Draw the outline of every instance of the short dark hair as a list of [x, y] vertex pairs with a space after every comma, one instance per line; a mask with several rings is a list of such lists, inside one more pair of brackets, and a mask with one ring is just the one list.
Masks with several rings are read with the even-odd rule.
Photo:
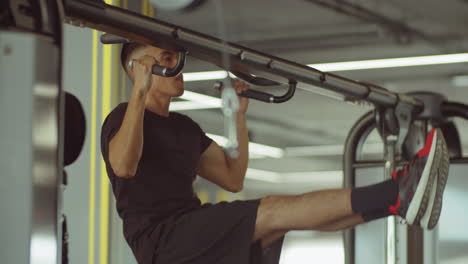
[[122, 66], [126, 72], [126, 65], [127, 61], [130, 56], [132, 52], [141, 47], [145, 46], [144, 44], [133, 42], [129, 42], [131, 43], [125, 43], [122, 45], [121, 54], [121, 62]]

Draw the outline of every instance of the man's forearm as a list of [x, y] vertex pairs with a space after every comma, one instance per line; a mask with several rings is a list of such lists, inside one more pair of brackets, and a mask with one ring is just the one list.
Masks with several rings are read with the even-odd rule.
[[118, 132], [111, 141], [109, 157], [112, 166], [114, 170], [117, 169], [125, 176], [129, 177], [135, 174], [142, 153], [143, 143], [143, 121], [144, 115], [146, 94], [142, 93], [137, 89], [134, 88], [131, 95], [122, 124]]
[[236, 159], [231, 158], [226, 155], [226, 157], [231, 174], [237, 184], [242, 187], [243, 185], [246, 172], [248, 166], [249, 152], [249, 146], [248, 148], [249, 141], [247, 123], [245, 114], [239, 113], [237, 119], [238, 133], [239, 151], [239, 155]]

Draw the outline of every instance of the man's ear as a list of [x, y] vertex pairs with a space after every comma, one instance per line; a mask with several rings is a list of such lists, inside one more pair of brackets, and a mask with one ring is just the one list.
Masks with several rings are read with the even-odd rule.
[[134, 82], [133, 72], [131, 72], [131, 69], [127, 66], [129, 65], [125, 65], [125, 69], [124, 70], [126, 73], [128, 77], [131, 81], [133, 84]]

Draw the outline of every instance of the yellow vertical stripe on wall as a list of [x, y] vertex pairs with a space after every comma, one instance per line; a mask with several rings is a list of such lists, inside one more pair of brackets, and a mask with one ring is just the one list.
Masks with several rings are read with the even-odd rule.
[[119, 45], [112, 45], [112, 50], [113, 54], [114, 62], [112, 65], [113, 72], [112, 73], [112, 108], [116, 106], [119, 102], [119, 95], [120, 91], [119, 80], [119, 63], [116, 63], [120, 60], [118, 60], [119, 56]]
[[[109, 194], [110, 203], [109, 214], [110, 214], [109, 218], [111, 225], [109, 237], [110, 241], [109, 250], [110, 253], [109, 260], [111, 264], [117, 263], [117, 256], [114, 250], [117, 245], [116, 234], [118, 233], [117, 224], [117, 217], [114, 210], [112, 210], [115, 206], [115, 199]], [[112, 69], [112, 90], [111, 88], [112, 96], [112, 102], [111, 106], [112, 110], [118, 103], [119, 99], [119, 70], [119, 66], [116, 62], [118, 55], [118, 45], [112, 45], [112, 54], [113, 58]], [[118, 0], [115, 4], [118, 5]]]
[[92, 32], [92, 74], [91, 89], [92, 87], [91, 96], [91, 110], [90, 143], [90, 162], [89, 195], [89, 212], [88, 253], [88, 264], [94, 264], [95, 252], [94, 248], [95, 236], [95, 197], [96, 161], [96, 108], [97, 86], [97, 78], [98, 50], [98, 33], [95, 29]]
[[[108, 255], [109, 251], [109, 201], [109, 183], [105, 164], [101, 156], [100, 191], [100, 214], [100, 244], [99, 248], [100, 252], [99, 259], [99, 264], [109, 264], [109, 259]], [[112, 45], [102, 45], [102, 75], [101, 112], [101, 125], [104, 120], [110, 111], [111, 97], [111, 83], [112, 61]], [[106, 3], [112, 5], [114, 1], [110, 0], [105, 0]]]
[[216, 202], [228, 201], [229, 197], [228, 193], [227, 192], [222, 190], [218, 190], [216, 194]]
[[209, 202], [209, 195], [208, 191], [204, 190], [199, 190], [197, 193], [197, 195], [200, 200], [202, 204]]
[[[126, 82], [127, 82], [126, 77], [126, 73], [125, 71], [120, 64], [120, 53], [119, 56], [119, 63], [121, 70], [121, 78], [120, 83], [121, 87], [120, 96], [120, 102], [126, 101], [127, 99]], [[123, 0], [122, 5], [123, 8], [128, 9], [128, 0]]]
[[142, 9], [141, 12], [143, 15], [147, 15], [147, 1], [145, 0], [141, 0], [141, 5]]
[[235, 194], [234, 199], [239, 200], [245, 200], [245, 197], [244, 192], [239, 192], [241, 193], [236, 193], [236, 196]]
[[[101, 216], [100, 217], [100, 264], [108, 264], [108, 254], [109, 216], [109, 184], [105, 164], [101, 155], [101, 162], [100, 207]], [[109, 45], [103, 45], [102, 48], [103, 52], [102, 61], [102, 83], [101, 106], [101, 121], [102, 123], [110, 111], [111, 97], [111, 87], [112, 55], [112, 47]]]
[[[111, 259], [113, 259], [111, 263], [114, 264], [122, 264], [122, 257], [120, 247], [121, 249], [121, 243], [123, 239], [121, 236], [121, 232], [122, 228], [120, 226], [121, 221], [117, 214], [114, 213], [116, 212], [114, 209], [113, 219], [112, 224], [113, 222], [113, 229], [112, 234], [110, 237], [112, 240], [114, 246], [112, 248], [112, 254]], [[119, 81], [120, 74], [118, 74], [122, 71], [120, 68], [120, 45], [113, 45], [114, 52], [113, 63], [114, 67], [113, 76], [114, 83], [112, 84], [114, 96], [115, 100], [112, 107], [113, 108], [119, 103], [122, 96], [120, 88], [120, 79]], [[121, 7], [126, 4], [121, 0], [116, 0], [116, 5]], [[115, 208], [115, 199], [113, 199], [113, 208]]]
[[149, 15], [149, 16], [154, 18], [154, 8], [152, 4], [148, 3]]
[[[112, 45], [113, 47], [113, 53], [114, 53], [113, 57], [114, 61], [113, 66], [113, 74], [112, 72], [113, 82], [112, 90], [113, 96], [113, 100], [112, 107], [114, 107], [118, 104], [120, 100], [121, 95], [120, 97], [119, 74], [120, 64], [116, 62], [119, 62], [120, 46], [121, 45]], [[115, 6], [121, 7], [122, 5], [123, 4], [121, 0], [115, 0]]]

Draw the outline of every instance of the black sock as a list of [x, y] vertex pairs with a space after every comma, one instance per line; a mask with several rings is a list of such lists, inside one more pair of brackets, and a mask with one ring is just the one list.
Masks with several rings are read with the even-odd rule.
[[389, 206], [396, 204], [397, 199], [398, 195], [398, 183], [393, 180], [388, 180], [383, 182], [369, 186], [354, 188], [351, 193], [351, 199], [352, 209], [354, 213], [360, 214], [364, 217], [365, 216], [371, 215], [375, 212], [379, 211], [388, 211]]

